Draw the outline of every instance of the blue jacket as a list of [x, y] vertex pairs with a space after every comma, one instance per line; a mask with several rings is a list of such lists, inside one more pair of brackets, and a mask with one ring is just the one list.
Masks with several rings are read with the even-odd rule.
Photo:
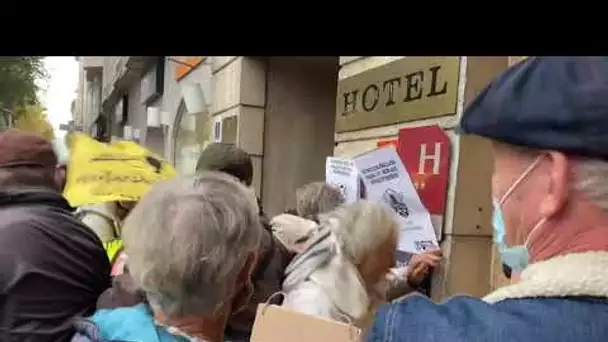
[[475, 342], [479, 341], [504, 342], [510, 341], [523, 342], [570, 342], [574, 341], [597, 342], [608, 341], [608, 251], [567, 255], [531, 265], [523, 272], [520, 283], [499, 289], [482, 300], [466, 296], [456, 296], [441, 304], [436, 304], [421, 296], [409, 296], [398, 302], [380, 307], [367, 342]]
[[76, 321], [75, 326], [77, 332], [71, 342], [111, 342], [115, 341], [146, 342], [187, 342], [187, 339], [175, 336], [155, 324], [152, 314], [145, 304], [141, 304], [131, 307], [125, 307], [114, 309], [105, 309], [99, 310], [90, 318]]

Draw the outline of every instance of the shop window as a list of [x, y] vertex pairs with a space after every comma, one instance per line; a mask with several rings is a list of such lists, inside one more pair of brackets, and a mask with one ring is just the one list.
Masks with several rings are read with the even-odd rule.
[[173, 152], [174, 164], [180, 174], [190, 174], [195, 171], [196, 165], [201, 152], [212, 139], [211, 126], [207, 113], [188, 113], [183, 100], [179, 107], [177, 115], [177, 122], [175, 127], [174, 154]]

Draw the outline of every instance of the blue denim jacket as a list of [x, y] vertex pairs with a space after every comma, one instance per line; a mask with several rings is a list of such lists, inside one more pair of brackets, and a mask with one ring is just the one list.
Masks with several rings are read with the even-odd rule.
[[404, 342], [408, 341], [423, 342], [495, 342], [512, 341], [523, 342], [527, 341], [542, 342], [573, 342], [577, 341], [594, 342], [608, 341], [608, 300], [582, 297], [574, 298], [536, 298], [507, 300], [494, 304], [487, 303], [479, 299], [463, 296], [453, 298], [445, 303], [437, 305], [422, 296], [412, 296], [401, 302], [382, 307], [376, 316], [376, 320], [367, 342]]
[[436, 304], [421, 296], [410, 296], [396, 303], [384, 305], [378, 312], [367, 342], [374, 342], [475, 342], [480, 341], [505, 342], [509, 341], [522, 342], [571, 342], [575, 341], [596, 342], [608, 342], [608, 251], [567, 255], [531, 265], [523, 273], [519, 283], [498, 290], [482, 299], [465, 296], [456, 296], [441, 304]]

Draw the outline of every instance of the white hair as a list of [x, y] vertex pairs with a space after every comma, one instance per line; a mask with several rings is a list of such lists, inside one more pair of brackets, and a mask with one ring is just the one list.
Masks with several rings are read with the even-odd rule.
[[136, 284], [145, 292], [152, 307], [168, 316], [191, 315], [207, 316], [216, 314], [227, 302], [233, 293], [234, 285], [246, 262], [259, 247], [262, 231], [255, 200], [250, 191], [236, 179], [228, 175], [214, 172], [204, 172], [195, 176], [181, 177], [157, 184], [144, 196], [125, 221], [123, 236], [129, 269]]
[[[580, 193], [603, 210], [608, 212], [608, 161], [600, 159], [569, 155], [573, 165], [571, 171], [569, 180], [571, 184], [571, 189]], [[513, 151], [531, 160], [538, 157], [542, 152], [538, 150], [519, 146], [506, 144], [498, 142], [494, 142], [494, 146], [507, 151]]]
[[363, 200], [358, 201], [358, 202], [340, 207], [334, 211], [320, 216], [321, 225], [329, 228], [333, 233], [342, 252], [350, 262], [356, 265], [361, 264], [365, 258], [373, 257], [372, 253], [381, 245], [393, 236], [397, 235], [397, 223], [395, 213], [391, 210], [382, 205]]
[[299, 216], [311, 220], [317, 220], [318, 215], [329, 212], [344, 204], [345, 200], [340, 191], [336, 188], [325, 182], [311, 182], [297, 189], [296, 194], [297, 201], [296, 204], [296, 210]]
[[574, 177], [574, 190], [579, 191], [587, 197], [591, 201], [599, 206], [603, 210], [608, 211], [608, 162], [603, 160], [586, 158], [574, 158], [575, 163], [573, 175]]

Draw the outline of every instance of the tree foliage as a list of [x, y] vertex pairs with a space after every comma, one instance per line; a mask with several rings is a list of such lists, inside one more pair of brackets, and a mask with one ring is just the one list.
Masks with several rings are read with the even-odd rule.
[[[0, 57], [0, 108], [5, 109], [0, 113], [5, 116], [7, 111], [13, 111], [16, 115], [19, 108], [22, 109], [21, 113], [26, 114], [30, 112], [28, 110], [22, 111], [29, 106], [35, 106], [41, 104], [37, 94], [40, 89], [39, 82], [47, 79], [48, 75], [43, 62], [43, 57]], [[13, 121], [19, 120], [19, 117], [13, 117]]]
[[45, 108], [38, 104], [27, 104], [16, 108], [15, 113], [16, 114], [15, 127], [22, 130], [37, 133], [52, 141], [54, 138], [54, 133], [52, 125], [49, 122], [46, 113]]

